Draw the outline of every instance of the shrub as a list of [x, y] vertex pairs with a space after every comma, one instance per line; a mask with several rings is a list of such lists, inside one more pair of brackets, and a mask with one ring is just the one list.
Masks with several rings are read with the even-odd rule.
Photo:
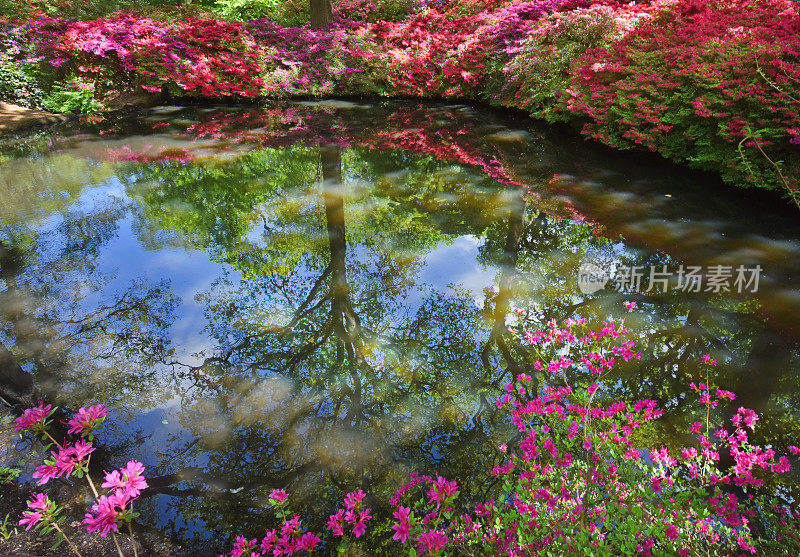
[[492, 100], [527, 110], [539, 116], [546, 116], [552, 113], [552, 107], [563, 91], [570, 87], [573, 63], [590, 49], [609, 45], [620, 29], [612, 10], [604, 5], [562, 13], [556, 13], [532, 26], [530, 32], [519, 45], [510, 47], [513, 57], [500, 69], [487, 92]]
[[687, 0], [673, 4], [614, 44], [587, 52], [575, 69], [573, 85], [561, 99], [562, 107], [577, 116], [588, 118], [582, 133], [616, 147], [627, 148], [638, 145], [698, 168], [720, 171], [727, 181], [770, 188], [783, 186], [794, 193], [800, 182], [800, 162], [796, 148], [790, 144], [793, 128], [800, 118], [800, 97], [795, 93], [800, 85], [800, 5], [783, 0], [717, 0], [710, 2]]
[[212, 19], [190, 19], [173, 22], [157, 21], [132, 14], [123, 14], [87, 22], [57, 22], [52, 25], [64, 30], [53, 34], [55, 38], [42, 40], [42, 47], [48, 51], [49, 64], [59, 69], [64, 78], [76, 75], [85, 81], [93, 83], [101, 96], [116, 89], [121, 84], [136, 84], [151, 92], [166, 90], [174, 95], [215, 97], [236, 95], [254, 97], [260, 93], [262, 82], [259, 76], [259, 51], [256, 44], [238, 23]]
[[35, 78], [14, 62], [4, 61], [0, 60], [0, 100], [18, 104], [28, 107], [35, 108], [41, 107], [44, 98], [44, 94], [38, 82]]
[[378, 46], [389, 72], [386, 78], [394, 93], [403, 95], [475, 98], [485, 76], [486, 62], [491, 47], [476, 31], [491, 21], [485, 13], [475, 17], [460, 17], [452, 20], [440, 13], [431, 10], [415, 15], [402, 23], [380, 22], [369, 26], [369, 32]]
[[57, 84], [52, 91], [43, 100], [43, 106], [52, 112], [61, 113], [87, 113], [99, 111], [103, 106], [95, 99], [95, 90], [92, 84], [75, 80], [66, 84]]
[[[519, 373], [495, 402], [518, 428], [519, 436], [499, 446], [500, 462], [491, 473], [503, 482], [490, 499], [459, 509], [457, 481], [413, 473], [389, 501], [394, 508], [391, 538], [403, 546], [396, 553], [414, 555], [695, 555], [728, 555], [759, 550], [766, 554], [794, 554], [800, 545], [797, 534], [800, 516], [794, 502], [781, 502], [768, 479], [791, 470], [789, 459], [751, 441], [759, 415], [741, 406], [728, 420], [718, 410], [734, 400], [735, 394], [713, 385], [715, 360], [703, 355], [704, 378], [688, 383], [688, 393], [671, 393], [697, 399], [696, 419], [688, 427], [688, 434], [678, 447], [642, 449], [636, 445], [652, 436], [638, 435], [663, 415], [654, 400], [625, 401], [615, 398], [613, 384], [602, 384], [618, 361], [639, 359], [623, 323], [605, 322], [593, 329], [587, 328], [585, 319], [548, 322], [543, 330], [525, 330], [525, 311], [516, 309], [521, 324], [512, 329], [535, 356], [531, 374]], [[279, 509], [284, 523], [280, 531], [270, 530], [260, 542], [238, 537], [232, 555], [253, 555], [272, 550], [302, 550], [320, 543], [318, 535], [300, 530], [300, 517], [286, 518], [286, 491], [274, 490], [268, 502]], [[349, 549], [367, 528], [371, 509], [362, 507], [363, 491], [347, 495], [344, 507], [331, 516], [327, 528], [337, 537], [349, 536], [343, 549]], [[720, 464], [723, 452], [730, 454], [731, 465]], [[544, 378], [548, 385], [539, 387], [532, 374]], [[798, 456], [800, 448], [792, 445], [789, 452]], [[636, 303], [624, 303], [630, 312]]]
[[[50, 456], [31, 475], [41, 487], [56, 478], [85, 478], [92, 495], [90, 511], [85, 514], [82, 523], [88, 533], [96, 532], [104, 538], [111, 532], [119, 556], [124, 557], [116, 537], [120, 525], [127, 524], [129, 535], [133, 538], [130, 522], [139, 516], [133, 509], [133, 503], [148, 486], [144, 476], [145, 467], [138, 461], [129, 461], [125, 467], [105, 474], [105, 480], [100, 487], [106, 491], [101, 495], [90, 475], [90, 459], [97, 448], [94, 444], [95, 432], [101, 429], [107, 415], [107, 409], [101, 404], [81, 408], [65, 423], [68, 428], [67, 437], [59, 441], [51, 434], [53, 415], [58, 411], [52, 405], [41, 403], [35, 407], [26, 409], [23, 414], [15, 419], [15, 430], [34, 439], [38, 438], [45, 443], [45, 449], [50, 449]], [[33, 528], [41, 535], [50, 535], [54, 533], [57, 540], [53, 548], [66, 541], [71, 550], [79, 557], [81, 553], [68, 536], [67, 530], [78, 523], [72, 521], [68, 527], [64, 507], [60, 506], [45, 493], [37, 493], [32, 496], [18, 524], [26, 526], [26, 530]]]
[[270, 96], [344, 94], [365, 94], [382, 92], [385, 88], [385, 70], [381, 70], [382, 60], [374, 54], [376, 47], [369, 36], [338, 27], [323, 29], [300, 29], [280, 26], [266, 19], [260, 19], [248, 22], [248, 29], [264, 51], [262, 67], [264, 90]]

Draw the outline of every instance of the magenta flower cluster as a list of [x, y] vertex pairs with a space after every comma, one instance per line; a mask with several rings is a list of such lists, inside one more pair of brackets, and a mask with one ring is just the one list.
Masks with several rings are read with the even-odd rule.
[[311, 552], [321, 544], [321, 538], [315, 534], [304, 530], [302, 526], [302, 521], [297, 515], [287, 514], [288, 495], [284, 489], [273, 489], [268, 498], [269, 502], [277, 511], [282, 520], [280, 528], [266, 531], [264, 536], [260, 541], [255, 539], [248, 540], [245, 536], [237, 536], [232, 551], [219, 557], [264, 557], [271, 555], [276, 557], [289, 556], [299, 553]]
[[[361, 537], [367, 530], [366, 524], [372, 517], [370, 513], [370, 509], [362, 506], [362, 504], [365, 494], [362, 490], [346, 494], [344, 502], [344, 508], [339, 508], [334, 514], [330, 515], [327, 527], [335, 536], [342, 537], [349, 536], [351, 532], [355, 538]], [[346, 535], [346, 530], [350, 530]]]
[[[104, 481], [100, 486], [108, 492], [100, 494], [90, 476], [89, 463], [91, 454], [96, 450], [91, 440], [96, 431], [101, 428], [108, 414], [107, 408], [101, 404], [80, 408], [66, 423], [69, 434], [77, 434], [81, 438], [72, 442], [55, 440], [48, 430], [49, 418], [57, 409], [43, 404], [27, 409], [15, 421], [15, 430], [41, 437], [56, 447], [44, 464], [37, 467], [32, 476], [38, 480], [38, 485], [44, 485], [54, 478], [71, 477], [85, 478], [94, 497], [94, 501], [83, 519], [83, 525], [88, 533], [98, 532], [104, 538], [110, 533], [118, 532], [120, 524], [129, 522], [137, 516], [132, 510], [132, 503], [148, 486], [144, 476], [145, 467], [142, 463], [130, 460], [124, 468], [105, 473]], [[79, 553], [59, 523], [65, 518], [60, 515], [62, 509], [41, 492], [33, 496], [18, 524], [26, 526], [26, 530], [37, 526], [43, 535], [56, 531], [61, 538], [67, 541], [75, 552]]]

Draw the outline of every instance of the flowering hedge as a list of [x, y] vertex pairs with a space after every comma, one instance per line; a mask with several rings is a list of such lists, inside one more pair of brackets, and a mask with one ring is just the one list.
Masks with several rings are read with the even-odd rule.
[[260, 76], [259, 51], [253, 39], [240, 24], [216, 19], [190, 19], [173, 22], [160, 21], [127, 13], [91, 21], [69, 21], [51, 18], [38, 20], [30, 24], [30, 38], [39, 43], [39, 51], [45, 54], [45, 65], [62, 80], [76, 76], [92, 85], [101, 97], [127, 85], [138, 86], [150, 92], [166, 91], [176, 95], [212, 97], [231, 96], [254, 97], [261, 93], [263, 83]]
[[[562, 96], [562, 103], [568, 112], [590, 118], [582, 132], [617, 148], [639, 144], [666, 157], [689, 162], [692, 166], [719, 171], [730, 181], [768, 187], [779, 183], [794, 192], [800, 184], [795, 128], [800, 120], [800, 12], [796, 3], [768, 0], [685, 1], [672, 4], [615, 43], [586, 53], [574, 68], [573, 86]], [[786, 160], [784, 167], [771, 161]]]
[[675, 161], [718, 172], [731, 183], [781, 190], [800, 203], [800, 3], [787, 0], [652, 0], [642, 3], [601, 0], [447, 1], [343, 0], [337, 4], [331, 28], [287, 27], [268, 17], [241, 23], [212, 17], [158, 20], [132, 14], [117, 14], [87, 22], [44, 17], [22, 24], [0, 24], [8, 63], [40, 64], [38, 74], [53, 82], [70, 82], [102, 99], [127, 87], [201, 97], [315, 95], [390, 95], [478, 99], [527, 110], [535, 116], [572, 123], [587, 136], [618, 148], [647, 148]]

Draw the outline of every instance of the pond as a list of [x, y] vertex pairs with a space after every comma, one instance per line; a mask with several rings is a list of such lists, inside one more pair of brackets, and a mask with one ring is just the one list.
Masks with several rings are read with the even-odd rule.
[[[272, 488], [287, 487], [298, 512], [319, 531], [345, 492], [361, 487], [377, 494], [391, 493], [413, 469], [457, 477], [464, 497], [475, 500], [492, 492], [491, 468], [502, 461], [496, 447], [514, 433], [492, 403], [511, 376], [530, 369], [530, 356], [507, 330], [513, 308], [526, 308], [531, 323], [585, 317], [592, 321], [626, 319], [643, 358], [615, 369], [614, 388], [620, 397], [657, 399], [667, 416], [648, 443], [676, 443], [690, 418], [681, 402], [703, 353], [720, 359], [718, 384], [739, 393], [736, 403], [764, 413], [760, 431], [781, 454], [798, 438], [800, 306], [800, 219], [776, 197], [735, 191], [712, 176], [680, 169], [644, 155], [614, 152], [582, 141], [573, 131], [548, 128], [520, 116], [460, 105], [326, 101], [271, 103], [256, 107], [155, 107], [0, 142], [0, 349], [10, 349], [41, 395], [71, 409], [101, 401], [112, 407], [97, 470], [139, 459], [146, 464], [151, 487], [139, 504], [142, 522], [176, 544], [221, 549], [236, 531], [256, 536], [275, 523], [265, 497]], [[32, 394], [9, 382], [0, 386], [4, 398]], [[20, 457], [9, 445], [2, 453], [5, 464]], [[637, 301], [638, 310], [625, 316], [624, 300]], [[377, 508], [378, 521], [388, 521], [387, 509]]]

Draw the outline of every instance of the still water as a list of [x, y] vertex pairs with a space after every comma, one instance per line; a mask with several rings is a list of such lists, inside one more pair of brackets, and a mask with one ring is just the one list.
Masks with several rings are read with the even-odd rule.
[[[171, 543], [220, 549], [234, 532], [258, 535], [273, 522], [265, 497], [272, 488], [288, 488], [296, 509], [317, 531], [345, 492], [361, 487], [375, 494], [388, 494], [414, 469], [457, 477], [466, 500], [492, 495], [490, 468], [500, 462], [496, 446], [512, 434], [492, 402], [512, 374], [530, 370], [528, 355], [507, 332], [507, 316], [514, 307], [526, 308], [535, 324], [554, 318], [621, 319], [624, 299], [640, 306], [627, 320], [643, 360], [620, 368], [612, 381], [619, 397], [656, 399], [667, 412], [659, 428], [642, 441], [648, 445], [676, 443], [691, 418], [681, 400], [702, 353], [720, 359], [718, 384], [739, 393], [737, 403], [764, 412], [760, 432], [781, 452], [798, 440], [800, 305], [800, 218], [778, 197], [737, 191], [708, 175], [682, 170], [646, 156], [615, 152], [583, 142], [573, 131], [544, 128], [524, 118], [460, 105], [327, 102], [272, 103], [262, 107], [163, 107], [0, 141], [0, 343], [33, 378], [37, 394], [68, 408], [102, 401], [112, 408], [96, 467], [109, 469], [135, 457], [146, 463], [151, 486], [139, 506], [143, 524]], [[6, 380], [0, 392], [7, 400], [32, 394]], [[600, 277], [597, 291], [579, 282], [580, 270], [590, 268]], [[17, 463], [22, 454], [9, 442], [1, 454], [4, 463]], [[375, 523], [388, 530], [388, 511], [375, 502]], [[692, 288], [681, 273], [696, 268], [703, 283]], [[632, 269], [644, 275], [640, 282], [624, 278]]]

